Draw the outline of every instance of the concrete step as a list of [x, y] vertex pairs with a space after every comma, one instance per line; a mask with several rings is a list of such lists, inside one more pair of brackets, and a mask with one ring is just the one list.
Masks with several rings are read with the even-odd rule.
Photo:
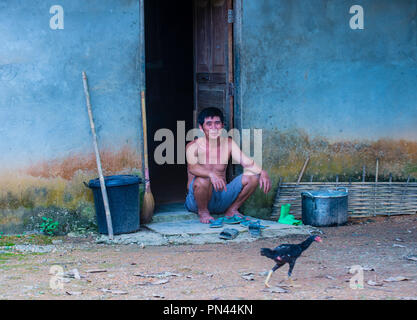
[[184, 206], [184, 203], [173, 203], [169, 204], [156, 205], [155, 212], [151, 223], [171, 222], [185, 220], [195, 219], [196, 215], [197, 214], [187, 211]]
[[[253, 238], [249, 233], [247, 227], [243, 227], [239, 225], [225, 225], [221, 228], [210, 228], [209, 225], [200, 223], [195, 214], [194, 219], [166, 222], [153, 222], [141, 228], [139, 232], [114, 236], [114, 240], [109, 240], [107, 235], [102, 235], [96, 240], [98, 243], [119, 244], [124, 244], [159, 245], [167, 245], [196, 244], [215, 243], [255, 241], [260, 239], [286, 237], [296, 235], [307, 236], [313, 233], [321, 233], [318, 229], [310, 226], [293, 226], [265, 220], [260, 220], [262, 224], [269, 227], [262, 230], [261, 237], [257, 238]], [[219, 238], [219, 234], [225, 228], [233, 228], [239, 230], [239, 234], [234, 240], [224, 240]]]
[[197, 215], [194, 213], [183, 210], [184, 211], [173, 211], [159, 212], [155, 213], [152, 219], [152, 223], [171, 222], [185, 220], [190, 220], [195, 219]]
[[[99, 243], [119, 244], [162, 245], [170, 245], [216, 243], [234, 242], [255, 241], [260, 239], [284, 237], [294, 235], [301, 235], [306, 236], [315, 232], [321, 233], [318, 229], [308, 226], [294, 226], [282, 224], [275, 221], [260, 220], [262, 225], [267, 226], [267, 228], [262, 230], [261, 238], [255, 238], [250, 235], [247, 227], [244, 227], [239, 224], [226, 224], [220, 228], [210, 228], [208, 224], [201, 224], [197, 214], [185, 210], [183, 203], [174, 203], [176, 204], [160, 205], [156, 207], [152, 222], [146, 225], [141, 226], [140, 231], [129, 234], [116, 235], [113, 240], [109, 240], [108, 235], [102, 235], [95, 240]], [[219, 238], [219, 234], [225, 228], [234, 228], [239, 231], [239, 235], [233, 240], [224, 240]], [[212, 215], [216, 219], [223, 215]]]

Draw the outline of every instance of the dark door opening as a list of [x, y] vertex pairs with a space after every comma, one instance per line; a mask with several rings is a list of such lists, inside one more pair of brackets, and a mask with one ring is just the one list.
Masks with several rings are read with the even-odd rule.
[[[177, 121], [185, 121], [185, 131], [192, 129], [193, 125], [193, 19], [192, 0], [171, 1], [161, 0], [145, 0], [145, 45], [146, 67], [146, 97], [148, 128], [148, 137], [149, 167], [152, 191], [156, 204], [184, 201], [186, 196], [187, 172], [186, 164], [177, 164], [176, 147]], [[155, 132], [163, 128], [169, 129], [174, 133], [175, 141], [175, 164], [168, 164], [158, 165], [154, 158], [154, 151], [161, 141], [154, 141]]]
[[[184, 202], [187, 190], [187, 167], [185, 163], [179, 163], [177, 157], [177, 121], [185, 121], [185, 134], [196, 125], [196, 115], [202, 108], [214, 106], [223, 110], [228, 131], [233, 127], [233, 78], [232, 25], [229, 21], [233, 0], [184, 0], [178, 1], [156, 0], [144, 0], [145, 29], [146, 89], [146, 104], [148, 127], [148, 137], [149, 167], [152, 191], [156, 204]], [[154, 157], [155, 150], [163, 141], [154, 141], [155, 132], [162, 128], [169, 129], [174, 135], [174, 154], [175, 164], [157, 164]]]

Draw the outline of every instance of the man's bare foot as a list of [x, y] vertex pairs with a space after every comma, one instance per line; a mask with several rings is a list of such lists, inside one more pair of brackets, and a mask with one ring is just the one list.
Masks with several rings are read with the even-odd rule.
[[243, 217], [243, 215], [237, 210], [228, 210], [227, 212], [226, 210], [225, 216], [228, 217], [232, 217], [236, 215], [239, 217]]
[[210, 214], [208, 211], [202, 211], [204, 212], [199, 212], [198, 214], [200, 218], [200, 222], [203, 223], [207, 224], [211, 222], [211, 220], [215, 220]]

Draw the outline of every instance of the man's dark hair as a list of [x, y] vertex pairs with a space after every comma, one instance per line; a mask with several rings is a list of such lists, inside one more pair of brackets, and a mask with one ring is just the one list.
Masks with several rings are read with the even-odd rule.
[[202, 127], [206, 118], [211, 117], [211, 118], [217, 116], [219, 117], [222, 123], [224, 123], [224, 117], [223, 113], [220, 109], [213, 107], [209, 107], [204, 109], [199, 113], [197, 121]]

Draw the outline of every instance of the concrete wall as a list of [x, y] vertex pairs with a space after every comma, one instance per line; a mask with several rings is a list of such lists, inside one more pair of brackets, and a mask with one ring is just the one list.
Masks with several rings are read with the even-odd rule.
[[[237, 115], [241, 128], [263, 128], [263, 163], [276, 185], [279, 176], [294, 182], [306, 158], [311, 157], [304, 179], [314, 175], [315, 180], [351, 179], [360, 180], [363, 164], [367, 167], [368, 179], [373, 179], [376, 158], [380, 160], [380, 180], [386, 179], [391, 172], [395, 180], [404, 180], [410, 175], [417, 176], [417, 131], [414, 127], [417, 119], [417, 51], [416, 2], [412, 0], [367, 0], [360, 3], [364, 7], [365, 27], [362, 31], [349, 29], [351, 1], [244, 0], [238, 57], [240, 86], [236, 89], [240, 96]], [[52, 217], [67, 229], [88, 225], [94, 221], [91, 193], [81, 183], [97, 176], [81, 76], [82, 69], [87, 72], [105, 174], [122, 173], [141, 173], [141, 121], [139, 92], [142, 84], [141, 27], [139, 0], [62, 0], [58, 2], [64, 10], [64, 30], [51, 30], [49, 8], [56, 3], [39, 0], [0, 0], [0, 118], [2, 122], [0, 129], [0, 232], [17, 232], [38, 227], [41, 217]], [[269, 215], [275, 192], [275, 187], [267, 197], [258, 191], [246, 206], [248, 213], [264, 216]]]
[[[92, 140], [85, 101], [81, 72], [86, 71], [89, 81], [91, 100], [105, 173], [135, 172], [140, 174], [141, 162], [141, 126], [140, 103], [141, 72], [140, 49], [140, 15], [139, 0], [64, 0], [58, 1], [30, 0], [0, 0], [0, 118], [2, 122], [0, 128], [0, 174], [2, 182], [0, 188], [0, 231], [13, 231], [33, 227], [42, 215], [74, 215], [79, 221], [85, 213], [91, 218], [92, 210], [91, 193], [84, 188], [82, 182], [97, 176]], [[50, 21], [56, 13], [50, 13], [50, 8], [56, 4], [62, 6], [64, 14], [64, 29], [51, 30]]]
[[[276, 184], [279, 175], [289, 181], [295, 181], [308, 155], [311, 159], [305, 175], [305, 180], [314, 174], [314, 180], [333, 180], [337, 174], [341, 180], [362, 178], [362, 166], [366, 165], [368, 179], [374, 179], [376, 157], [380, 162], [380, 180], [388, 179], [390, 173], [398, 180], [406, 179], [410, 175], [417, 176], [417, 2], [413, 0], [371, 0], [356, 2], [349, 1], [249, 0], [243, 3], [242, 27], [240, 48], [241, 84], [241, 104], [240, 109], [243, 128], [264, 128], [264, 165], [270, 172]], [[351, 30], [349, 23], [352, 16], [348, 11], [353, 4], [360, 4], [364, 10], [364, 29]], [[270, 208], [275, 192], [266, 197], [258, 193], [250, 207], [255, 209], [261, 207]]]

